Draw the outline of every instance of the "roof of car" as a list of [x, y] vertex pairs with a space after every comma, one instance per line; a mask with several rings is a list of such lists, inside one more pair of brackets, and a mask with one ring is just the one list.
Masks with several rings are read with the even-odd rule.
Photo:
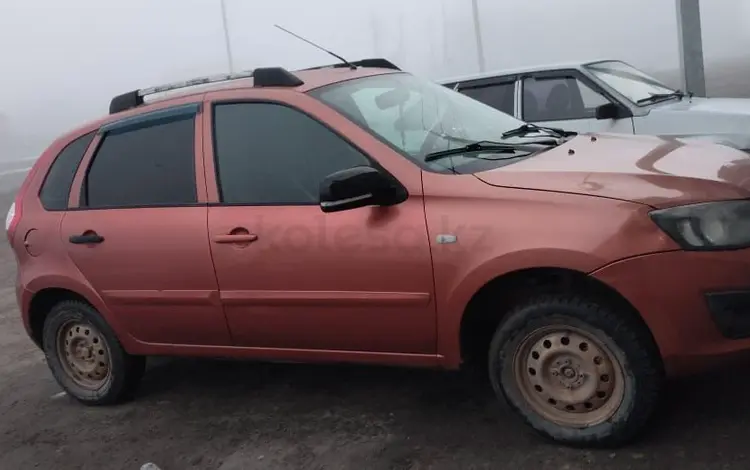
[[498, 76], [522, 74], [526, 73], [557, 70], [564, 69], [576, 69], [586, 65], [600, 62], [616, 60], [614, 59], [603, 58], [599, 59], [578, 61], [571, 61], [539, 65], [535, 65], [520, 67], [509, 69], [497, 69], [492, 71], [451, 77], [436, 81], [441, 84], [445, 84], [493, 77]]
[[[264, 86], [264, 88], [276, 88], [306, 92], [310, 90], [331, 84], [356, 78], [389, 73], [398, 73], [399, 71], [391, 69], [375, 68], [366, 68], [362, 67], [354, 70], [347, 68], [326, 68], [292, 71], [293, 75], [299, 78], [303, 83], [296, 86]], [[164, 92], [147, 101], [147, 104], [188, 96], [223, 90], [255, 88], [255, 78], [249, 77], [208, 84], [192, 86], [188, 89], [181, 89]]]
[[[281, 68], [273, 68], [272, 72], [281, 74], [281, 80], [277, 84], [273, 84], [273, 80], [278, 80], [279, 76], [273, 77], [270, 82], [258, 85], [253, 77], [260, 69], [231, 75], [236, 76], [243, 76], [246, 78], [232, 78], [211, 82], [181, 86], [163, 85], [144, 90], [158, 90], [152, 94], [147, 94], [148, 100], [143, 100], [143, 96], [138, 96], [139, 89], [115, 97], [110, 105], [110, 113], [90, 121], [60, 136], [64, 140], [71, 140], [111, 122], [168, 106], [170, 102], [184, 103], [191, 101], [191, 97], [198, 97], [210, 92], [221, 90], [248, 89], [263, 87], [265, 89], [281, 89], [299, 92], [305, 92], [324, 86], [357, 78], [392, 73], [402, 73], [399, 68], [385, 59], [364, 59], [360, 61], [351, 62], [357, 66], [353, 68], [341, 63], [293, 71], [289, 72]], [[121, 97], [125, 97], [124, 104], [119, 109], [113, 110], [113, 103]], [[133, 102], [133, 98], [140, 98], [140, 103]], [[199, 79], [192, 79], [193, 84]]]

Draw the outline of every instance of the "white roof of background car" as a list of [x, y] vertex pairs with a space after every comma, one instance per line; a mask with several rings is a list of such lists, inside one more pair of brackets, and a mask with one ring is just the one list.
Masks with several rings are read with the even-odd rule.
[[615, 61], [618, 59], [604, 58], [593, 59], [581, 61], [569, 61], [565, 62], [521, 67], [510, 69], [495, 70], [487, 72], [473, 74], [447, 78], [437, 80], [437, 83], [443, 84], [487, 78], [498, 76], [521, 74], [525, 73], [556, 70], [563, 69], [578, 69], [585, 65], [605, 61]]

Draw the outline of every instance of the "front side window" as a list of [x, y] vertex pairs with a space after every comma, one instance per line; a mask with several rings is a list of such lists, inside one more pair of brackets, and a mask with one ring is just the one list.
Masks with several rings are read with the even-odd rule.
[[606, 61], [586, 65], [585, 68], [600, 80], [619, 92], [629, 100], [634, 103], [644, 105], [653, 104], [652, 96], [670, 95], [677, 97], [676, 91], [658, 80], [627, 64], [619, 61]]
[[105, 134], [88, 170], [82, 204], [89, 208], [119, 208], [146, 206], [166, 206], [190, 204], [197, 201], [195, 174], [195, 116], [183, 116], [179, 119], [135, 129], [109, 132]]
[[215, 105], [213, 116], [215, 162], [221, 202], [229, 204], [254, 205], [310, 205], [319, 203], [320, 184], [329, 174], [356, 166], [369, 165], [369, 160], [357, 149], [318, 121], [300, 111], [284, 105], [268, 103], [230, 103]]
[[528, 78], [523, 81], [523, 96], [522, 107], [524, 120], [531, 122], [582, 119], [590, 119], [595, 117], [596, 108], [609, 102], [607, 98], [577, 78], [570, 76], [562, 76], [551, 78]]
[[310, 91], [310, 95], [330, 106], [423, 168], [442, 173], [471, 173], [508, 164], [515, 160], [497, 158], [498, 154], [459, 154], [437, 161], [425, 160], [430, 154], [458, 148], [477, 141], [491, 141], [511, 144], [518, 143], [520, 139], [504, 138], [503, 133], [523, 125], [522, 121], [450, 88], [404, 73], [390, 73], [340, 82]]

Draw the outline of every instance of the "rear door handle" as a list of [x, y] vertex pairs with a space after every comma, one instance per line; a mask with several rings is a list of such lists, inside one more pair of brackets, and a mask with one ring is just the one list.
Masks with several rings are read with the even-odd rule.
[[218, 235], [213, 238], [215, 243], [250, 243], [256, 241], [258, 238], [258, 236], [254, 234], [240, 233], [238, 234]]
[[69, 238], [69, 242], [75, 244], [96, 244], [104, 242], [104, 237], [101, 236], [94, 232], [87, 232], [80, 235], [71, 235]]

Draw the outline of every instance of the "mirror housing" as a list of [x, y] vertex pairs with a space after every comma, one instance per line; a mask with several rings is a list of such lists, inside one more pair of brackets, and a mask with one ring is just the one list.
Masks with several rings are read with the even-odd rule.
[[377, 169], [369, 166], [357, 166], [330, 174], [320, 184], [320, 207], [322, 211], [328, 213], [368, 206], [389, 206], [404, 202], [408, 196], [407, 190], [389, 176]]
[[610, 102], [602, 105], [598, 106], [595, 111], [595, 116], [597, 120], [618, 119], [632, 117], [632, 113], [629, 108], [617, 103]]

